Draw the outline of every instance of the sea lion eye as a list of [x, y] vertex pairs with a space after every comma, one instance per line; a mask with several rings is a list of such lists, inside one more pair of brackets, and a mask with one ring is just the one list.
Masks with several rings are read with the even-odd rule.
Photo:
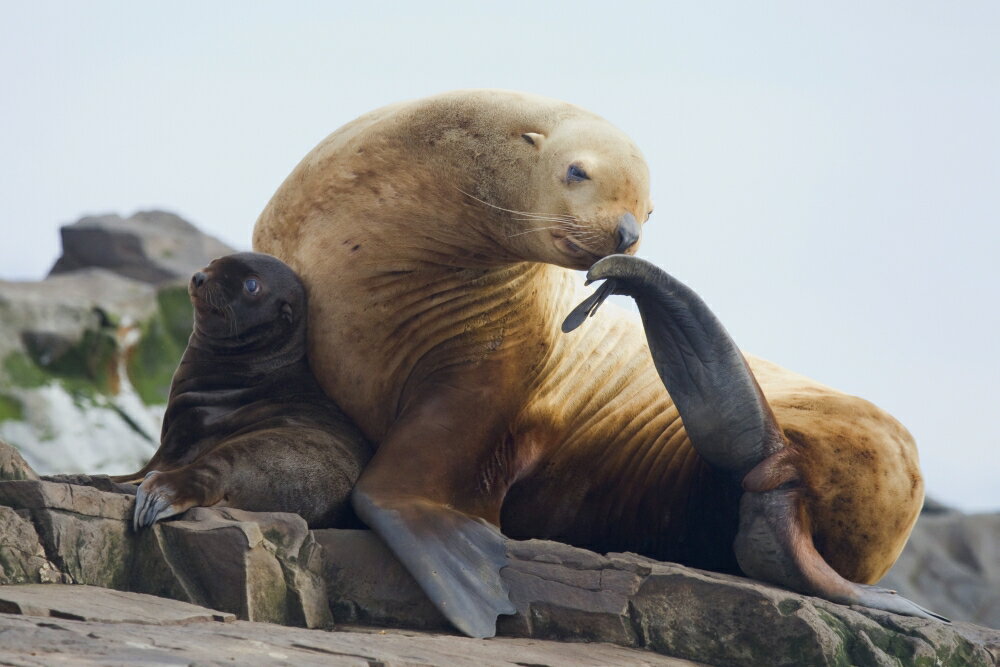
[[578, 182], [591, 179], [583, 168], [576, 164], [572, 164], [568, 167], [566, 178], [567, 182]]
[[258, 280], [254, 278], [249, 278], [244, 281], [244, 288], [247, 293], [251, 295], [256, 295], [260, 290], [260, 284]]

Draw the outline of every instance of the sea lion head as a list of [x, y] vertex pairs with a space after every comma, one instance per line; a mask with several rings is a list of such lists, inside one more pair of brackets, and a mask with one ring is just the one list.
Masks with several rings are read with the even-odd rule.
[[227, 347], [294, 338], [293, 334], [304, 335], [305, 301], [305, 290], [298, 276], [285, 263], [270, 255], [246, 252], [234, 254], [215, 259], [207, 266], [193, 275], [189, 285], [189, 294], [194, 308], [195, 334], [213, 345]]
[[575, 269], [586, 269], [600, 258], [617, 253], [634, 253], [638, 247], [642, 224], [648, 219], [653, 209], [649, 191], [649, 171], [641, 152], [627, 135], [600, 118], [585, 116], [558, 122], [548, 134], [533, 132], [523, 134], [520, 138], [537, 152], [537, 161], [531, 175], [528, 211], [537, 214], [524, 221], [528, 228], [542, 232], [522, 234], [531, 240], [534, 259]]

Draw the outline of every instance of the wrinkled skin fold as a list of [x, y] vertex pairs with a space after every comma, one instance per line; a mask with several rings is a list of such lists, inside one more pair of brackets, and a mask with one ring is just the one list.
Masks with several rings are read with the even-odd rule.
[[741, 481], [745, 492], [740, 504], [740, 524], [733, 548], [740, 566], [746, 575], [843, 604], [858, 604], [907, 615], [947, 620], [886, 589], [853, 583], [839, 575], [817, 551], [807, 528], [801, 497], [804, 490], [796, 456], [779, 425], [742, 353], [716, 316], [694, 291], [650, 262], [631, 256], [614, 254], [597, 262], [587, 273], [588, 282], [605, 281], [594, 294], [569, 315], [562, 329], [568, 332], [583, 324], [611, 293], [629, 296], [636, 301], [657, 372], [675, 403], [695, 450], [713, 466], [730, 472]]

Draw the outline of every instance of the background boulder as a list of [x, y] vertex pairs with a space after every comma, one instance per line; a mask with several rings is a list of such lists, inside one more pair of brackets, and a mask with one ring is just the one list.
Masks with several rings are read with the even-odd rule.
[[156, 284], [189, 277], [192, 272], [204, 266], [212, 259], [234, 252], [231, 248], [217, 239], [201, 232], [189, 222], [172, 213], [154, 210], [138, 212], [126, 220], [115, 214], [87, 217], [61, 228], [62, 254], [50, 271], [50, 275], [62, 274], [94, 267], [104, 268], [120, 275], [144, 282]]
[[235, 251], [173, 214], [151, 210], [123, 219], [116, 215], [85, 218], [63, 229], [63, 254], [47, 279], [34, 282], [0, 282], [0, 436], [17, 447], [26, 460], [39, 472], [125, 473], [138, 469], [156, 449], [171, 378], [189, 337], [193, 318], [186, 287], [189, 276], [212, 259]]

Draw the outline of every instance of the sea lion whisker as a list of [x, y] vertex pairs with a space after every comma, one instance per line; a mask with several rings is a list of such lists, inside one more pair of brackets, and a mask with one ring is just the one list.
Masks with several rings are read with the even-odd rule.
[[553, 226], [549, 226], [532, 229], [508, 235], [508, 238], [511, 238], [531, 233], [544, 231], [556, 229], [563, 229], [563, 227], [559, 225], [555, 225]]
[[538, 218], [547, 218], [552, 219], [557, 218], [575, 218], [575, 216], [566, 216], [559, 214], [547, 214], [516, 210], [503, 207], [490, 203], [475, 196], [459, 188], [455, 188], [460, 192], [478, 202], [495, 209], [506, 212], [521, 215]]

